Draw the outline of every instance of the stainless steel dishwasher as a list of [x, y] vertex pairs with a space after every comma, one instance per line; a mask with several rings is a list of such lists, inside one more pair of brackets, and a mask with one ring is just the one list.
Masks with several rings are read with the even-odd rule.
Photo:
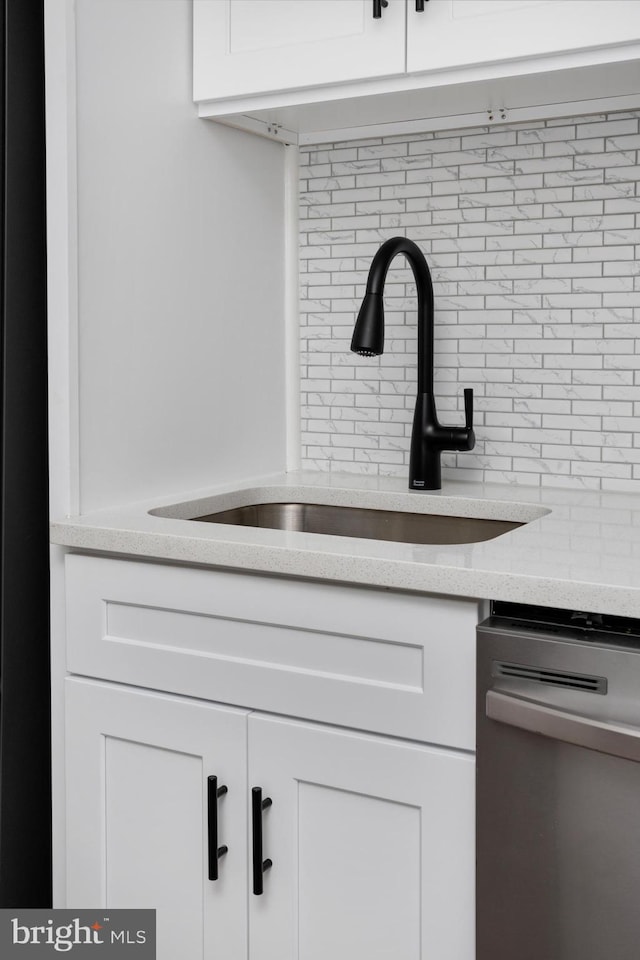
[[478, 626], [477, 821], [477, 960], [640, 960], [640, 621], [510, 604], [493, 603], [491, 616]]

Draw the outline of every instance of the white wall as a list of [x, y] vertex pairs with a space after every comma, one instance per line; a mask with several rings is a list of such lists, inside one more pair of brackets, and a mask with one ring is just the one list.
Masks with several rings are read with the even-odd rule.
[[283, 257], [284, 149], [281, 145], [198, 119], [191, 98], [191, 2], [182, 0], [77, 0], [78, 328], [79, 371], [79, 505], [82, 512], [285, 468], [285, 391], [283, 302]]
[[380, 360], [360, 359], [348, 350], [371, 259], [383, 240], [398, 234], [413, 238], [425, 253], [433, 274], [436, 312], [436, 396], [442, 422], [462, 424], [463, 386], [474, 387], [476, 447], [472, 453], [443, 454], [444, 477], [595, 489], [640, 490], [640, 114], [590, 116], [312, 147], [301, 152], [302, 466], [313, 469], [406, 476], [416, 383], [416, 316], [412, 274], [401, 256], [393, 263], [386, 288], [387, 342]]

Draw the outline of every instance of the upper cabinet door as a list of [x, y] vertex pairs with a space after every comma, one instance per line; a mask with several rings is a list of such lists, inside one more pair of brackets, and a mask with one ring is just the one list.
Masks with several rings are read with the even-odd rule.
[[416, 12], [413, 1], [408, 4], [408, 26], [407, 71], [414, 72], [490, 63], [633, 41], [640, 37], [640, 2], [635, 0], [524, 0], [429, 0], [424, 6], [424, 12]]
[[403, 73], [405, 69], [405, 36], [406, 0], [390, 0], [379, 19], [373, 19], [373, 0], [221, 0], [194, 0], [194, 97], [196, 101], [239, 96]]

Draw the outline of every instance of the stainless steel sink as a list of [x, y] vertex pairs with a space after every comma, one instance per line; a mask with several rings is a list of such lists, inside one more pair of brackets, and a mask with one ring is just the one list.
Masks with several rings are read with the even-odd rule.
[[192, 518], [202, 522], [258, 527], [377, 540], [382, 540], [418, 544], [460, 544], [491, 540], [523, 525], [518, 522], [503, 520], [401, 512], [394, 511], [308, 503], [273, 502], [252, 504]]

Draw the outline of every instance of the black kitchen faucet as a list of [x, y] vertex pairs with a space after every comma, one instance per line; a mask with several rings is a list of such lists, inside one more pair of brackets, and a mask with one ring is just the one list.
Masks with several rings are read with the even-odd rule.
[[369, 272], [366, 291], [357, 319], [351, 343], [351, 350], [363, 356], [377, 356], [384, 352], [384, 321], [383, 290], [388, 269], [394, 257], [402, 252], [409, 261], [417, 286], [418, 332], [418, 392], [415, 409], [410, 448], [409, 489], [415, 491], [441, 489], [441, 472], [440, 455], [443, 450], [469, 451], [476, 444], [473, 428], [473, 389], [464, 389], [465, 427], [442, 426], [438, 420], [433, 389], [434, 353], [434, 304], [432, 280], [424, 255], [414, 242], [404, 237], [396, 237], [385, 241], [374, 257]]

